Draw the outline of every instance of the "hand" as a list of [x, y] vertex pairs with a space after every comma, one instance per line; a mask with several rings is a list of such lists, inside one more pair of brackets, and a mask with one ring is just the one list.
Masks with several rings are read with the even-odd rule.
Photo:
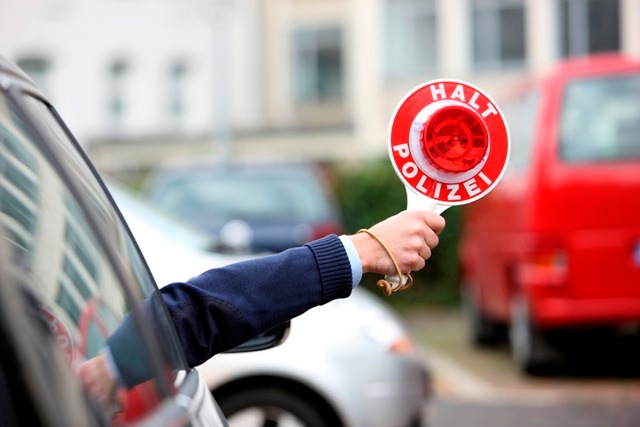
[[[378, 223], [368, 229], [373, 233], [384, 243], [393, 255], [402, 273], [406, 275], [412, 271], [420, 270], [425, 267], [425, 262], [431, 255], [431, 250], [436, 247], [439, 241], [438, 235], [446, 225], [443, 217], [431, 211], [415, 210], [406, 210]], [[361, 259], [363, 273], [374, 272], [386, 275], [396, 275], [397, 271], [387, 252], [376, 239], [364, 232], [350, 236]]]
[[105, 407], [111, 405], [115, 396], [116, 384], [114, 379], [109, 370], [105, 354], [102, 353], [82, 363], [78, 369], [78, 373], [82, 383], [85, 388], [92, 397]]

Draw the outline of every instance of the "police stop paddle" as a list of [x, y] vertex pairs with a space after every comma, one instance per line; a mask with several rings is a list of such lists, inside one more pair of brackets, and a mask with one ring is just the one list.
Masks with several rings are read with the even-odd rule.
[[[396, 107], [389, 126], [389, 156], [397, 174], [406, 188], [407, 200], [407, 209], [431, 210], [441, 214], [449, 207], [470, 203], [486, 195], [497, 185], [507, 166], [510, 150], [510, 138], [507, 124], [501, 111], [493, 99], [480, 89], [468, 83], [457, 80], [442, 79], [427, 82], [415, 88]], [[394, 291], [402, 288], [408, 277], [386, 276]]]

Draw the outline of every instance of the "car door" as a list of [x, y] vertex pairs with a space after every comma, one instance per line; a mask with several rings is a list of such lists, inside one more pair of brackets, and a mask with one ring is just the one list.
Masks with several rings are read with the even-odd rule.
[[[227, 426], [226, 422], [196, 370], [188, 367], [163, 301], [133, 238], [100, 178], [54, 109], [21, 72], [0, 57], [0, 286], [0, 341], [3, 355], [0, 359], [0, 408], [19, 425], [84, 425], [143, 424], [162, 425]], [[130, 388], [120, 387], [109, 405], [101, 405], [84, 390], [76, 376], [78, 365], [104, 351], [107, 338], [126, 322], [138, 339], [127, 351], [145, 370], [144, 381]]]

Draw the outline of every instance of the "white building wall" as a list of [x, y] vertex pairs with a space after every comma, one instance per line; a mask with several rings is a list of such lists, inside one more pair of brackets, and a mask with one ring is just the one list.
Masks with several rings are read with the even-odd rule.
[[466, 0], [437, 0], [436, 6], [439, 11], [439, 16], [438, 51], [439, 73], [443, 76], [449, 76], [453, 78], [463, 78], [468, 72], [470, 65], [470, 57], [471, 53], [468, 41], [470, 37], [470, 20]]
[[[187, 65], [185, 130], [190, 134], [210, 133], [215, 123], [216, 106], [224, 102], [234, 123], [240, 126], [256, 126], [260, 119], [261, 105], [259, 70], [261, 58], [257, 41], [260, 33], [258, 0], [233, 0], [233, 7], [228, 7], [228, 23], [213, 19], [219, 16], [220, 8], [205, 0], [149, 0], [121, 1], [99, 0], [3, 0], [0, 18], [0, 54], [14, 61], [27, 57], [45, 58], [51, 64], [45, 91], [82, 143], [111, 136], [115, 133], [109, 115], [110, 67], [114, 60], [122, 59], [130, 66], [125, 89], [126, 96], [125, 137], [137, 138], [176, 132], [167, 108], [169, 68], [174, 61], [182, 61]], [[227, 58], [216, 58], [214, 48], [214, 32], [223, 27], [239, 54]], [[220, 101], [220, 86], [213, 81], [223, 68], [227, 80], [223, 86], [231, 99]]]
[[637, 57], [640, 56], [640, 0], [621, 0], [621, 16], [622, 38], [622, 51], [629, 55]]
[[345, 150], [345, 157], [356, 158], [369, 158], [379, 155], [382, 147], [386, 147], [386, 136], [388, 124], [383, 119], [383, 81], [383, 68], [382, 54], [379, 48], [383, 43], [383, 33], [379, 30], [383, 11], [381, 2], [367, 0], [354, 0], [348, 23], [350, 28], [348, 41], [346, 45], [347, 69], [346, 77], [351, 84], [348, 94], [347, 106], [352, 112], [353, 128], [355, 144], [351, 144], [352, 150]]
[[[104, 141], [117, 135], [135, 141], [162, 139], [170, 143], [163, 149], [176, 151], [188, 142], [206, 147], [222, 137], [231, 151], [241, 155], [304, 157], [326, 160], [358, 158], [385, 155], [388, 123], [399, 100], [415, 86], [433, 78], [455, 78], [469, 81], [496, 95], [511, 82], [530, 72], [542, 72], [558, 59], [559, 22], [557, 0], [526, 0], [526, 67], [509, 71], [473, 71], [471, 0], [435, 0], [438, 24], [437, 43], [439, 53], [436, 70], [392, 80], [384, 72], [383, 53], [385, 0], [74, 0], [0, 0], [0, 54], [13, 60], [29, 55], [47, 58], [52, 64], [49, 80], [44, 88], [81, 142]], [[345, 99], [341, 105], [319, 106], [308, 111], [300, 108], [293, 100], [292, 32], [297, 29], [340, 25], [344, 33]], [[129, 61], [131, 72], [127, 87], [126, 135], [115, 134], [108, 115], [110, 65], [118, 57]], [[180, 130], [175, 128], [167, 112], [167, 73], [171, 62], [182, 59], [187, 65], [186, 120]], [[640, 56], [640, 0], [621, 0], [621, 49], [626, 53]], [[115, 165], [126, 157], [129, 166], [140, 161], [154, 162], [170, 155], [168, 150], [150, 156], [147, 148], [138, 146], [134, 155], [127, 155], [122, 147], [111, 148], [105, 144], [105, 162]]]
[[557, 43], [559, 31], [558, 22], [555, 11], [555, 6], [557, 2], [554, 0], [527, 0], [526, 4], [528, 12], [527, 17], [527, 35], [528, 66], [531, 71], [541, 71], [548, 67], [555, 62], [558, 56], [558, 51]]

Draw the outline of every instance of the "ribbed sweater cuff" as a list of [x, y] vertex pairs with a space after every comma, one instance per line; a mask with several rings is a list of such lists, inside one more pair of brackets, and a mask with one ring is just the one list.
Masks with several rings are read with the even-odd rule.
[[338, 236], [332, 234], [321, 239], [311, 242], [306, 245], [311, 249], [316, 259], [321, 277], [322, 289], [321, 304], [324, 304], [335, 299], [348, 297], [352, 290], [352, 275], [351, 268], [347, 253], [343, 245]]

